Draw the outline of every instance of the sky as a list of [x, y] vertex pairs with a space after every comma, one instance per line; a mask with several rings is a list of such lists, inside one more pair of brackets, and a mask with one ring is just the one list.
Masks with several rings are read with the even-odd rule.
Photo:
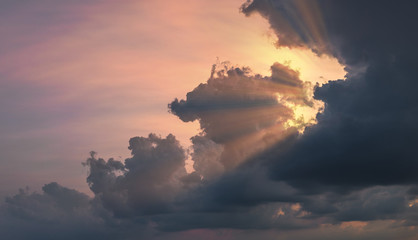
[[416, 16], [411, 1], [301, 0], [232, 0], [218, 1], [200, 0], [112, 1], [108, 0], [70, 1], [18, 1], [0, 0], [0, 198], [0, 239], [280, 239], [418, 239], [418, 177], [418, 158], [415, 148], [418, 139], [416, 93]]

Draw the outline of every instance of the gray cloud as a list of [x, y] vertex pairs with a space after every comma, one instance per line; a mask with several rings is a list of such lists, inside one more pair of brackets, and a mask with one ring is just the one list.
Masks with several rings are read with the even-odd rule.
[[251, 156], [266, 148], [270, 145], [283, 139], [296, 130], [292, 128], [287, 128], [286, 123], [295, 118], [293, 110], [287, 105], [290, 103], [295, 105], [313, 107], [313, 103], [306, 92], [305, 84], [299, 78], [299, 73], [282, 64], [276, 63], [271, 66], [272, 76], [266, 77], [252, 73], [249, 68], [232, 67], [227, 64], [214, 65], [211, 76], [207, 82], [200, 85], [187, 94], [186, 100], [175, 99], [169, 106], [170, 111], [186, 122], [198, 120], [205, 137], [218, 144], [223, 145], [223, 151], [220, 160], [225, 169], [231, 169], [243, 162]]
[[194, 162], [193, 166], [196, 173], [206, 180], [214, 178], [220, 175], [224, 172], [225, 168], [221, 161], [221, 157], [224, 149], [222, 145], [216, 143], [204, 136], [195, 136], [191, 138], [193, 151], [191, 154], [191, 156]]
[[86, 195], [73, 190], [61, 186], [56, 183], [51, 183], [45, 185], [42, 189], [44, 193], [30, 193], [26, 190], [21, 189], [19, 193], [12, 197], [6, 198], [5, 203], [0, 206], [0, 227], [3, 239], [56, 239], [57, 237], [61, 239], [71, 239], [85, 237], [95, 237], [106, 239], [112, 239], [106, 235], [112, 232], [107, 230], [102, 218], [94, 214], [94, 206], [91, 205], [90, 198]]
[[[201, 84], [191, 92], [187, 93], [187, 100], [175, 100], [169, 106], [172, 113], [178, 116], [184, 121], [190, 121], [199, 120], [202, 128], [207, 136], [217, 143], [224, 143], [239, 137], [244, 134], [253, 132], [260, 128], [268, 127], [274, 124], [279, 116], [285, 120], [291, 117], [291, 111], [277, 101], [276, 93], [279, 88], [271, 79], [260, 76], [251, 76], [249, 70], [245, 68], [230, 68], [226, 65], [225, 68], [213, 73], [211, 77], [206, 84]], [[251, 118], [251, 114], [256, 114], [258, 118]], [[272, 114], [261, 114], [266, 111]]]
[[132, 158], [126, 159], [124, 164], [118, 161], [112, 159], [106, 160], [99, 158], [95, 158], [94, 153], [85, 163], [89, 168], [90, 173], [87, 180], [92, 191], [95, 193], [96, 199], [101, 201], [104, 207], [108, 209], [117, 216], [124, 217], [136, 216], [143, 214], [152, 214], [163, 213], [171, 210], [171, 205], [181, 188], [181, 183], [180, 178], [186, 175], [184, 167], [186, 156], [185, 151], [180, 145], [173, 135], [169, 135], [165, 138], [161, 138], [154, 134], [150, 134], [148, 138], [142, 137], [135, 137], [130, 139], [129, 144], [129, 148], [132, 153]]
[[247, 16], [258, 13], [268, 20], [271, 26], [278, 38], [277, 46], [294, 48], [295, 47], [307, 47], [318, 53], [330, 53], [335, 46], [329, 43], [327, 38], [326, 27], [321, 14], [322, 7], [321, 9], [317, 1], [300, 1], [282, 0], [278, 1], [260, 0], [251, 1], [249, 0], [241, 6], [241, 11]]

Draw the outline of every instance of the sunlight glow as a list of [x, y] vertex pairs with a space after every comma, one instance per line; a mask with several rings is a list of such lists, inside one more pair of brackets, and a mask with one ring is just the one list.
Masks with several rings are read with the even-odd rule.
[[417, 203], [418, 205], [418, 199], [413, 199], [415, 200], [409, 201], [408, 206], [410, 207], [414, 207]]
[[277, 93], [277, 97], [279, 102], [293, 110], [294, 117], [286, 121], [284, 125], [286, 129], [289, 128], [296, 128], [299, 133], [303, 133], [306, 127], [313, 125], [317, 123], [316, 116], [317, 114], [322, 112], [324, 108], [324, 102], [313, 99], [312, 98], [313, 106], [303, 105], [298, 105], [288, 101], [284, 100], [283, 96]]

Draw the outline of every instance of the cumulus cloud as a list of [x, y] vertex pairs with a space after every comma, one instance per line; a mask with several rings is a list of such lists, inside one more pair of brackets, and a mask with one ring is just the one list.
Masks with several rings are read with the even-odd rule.
[[286, 66], [275, 62], [271, 67], [271, 76], [267, 77], [252, 73], [249, 68], [242, 68], [234, 67], [225, 63], [213, 66], [212, 73], [207, 83], [203, 83], [187, 94], [186, 100], [175, 99], [169, 106], [171, 112], [186, 122], [198, 120], [204, 136], [217, 144], [221, 144], [224, 148], [220, 160], [226, 170], [235, 167], [250, 157], [292, 134], [298, 129], [302, 129], [306, 126], [302, 120], [302, 124], [289, 126], [291, 121], [297, 121], [294, 110], [295, 107], [304, 107], [319, 110], [308, 90], [313, 84], [301, 81], [298, 72]]
[[[271, 79], [260, 76], [251, 76], [249, 70], [245, 68], [230, 68], [226, 65], [225, 68], [213, 73], [211, 77], [206, 84], [201, 84], [195, 89], [187, 94], [187, 100], [175, 100], [169, 106], [172, 113], [178, 116], [184, 121], [190, 121], [199, 120], [202, 128], [207, 136], [214, 141], [218, 143], [223, 143], [235, 139], [244, 134], [253, 132], [261, 128], [268, 127], [276, 123], [278, 117], [282, 117], [284, 121], [291, 117], [291, 111], [277, 101], [276, 91], [279, 87]], [[257, 118], [251, 118], [251, 114], [256, 114]], [[269, 112], [272, 114], [261, 114], [264, 112]]]
[[89, 167], [90, 172], [87, 181], [97, 200], [101, 202], [103, 206], [112, 212], [115, 216], [128, 217], [146, 214], [155, 214], [171, 211], [172, 205], [176, 196], [181, 189], [181, 183], [180, 178], [185, 176], [186, 172], [184, 167], [186, 158], [185, 150], [180, 145], [173, 135], [168, 135], [165, 139], [154, 134], [150, 134], [147, 138], [143, 137], [135, 137], [130, 139], [129, 144], [129, 148], [132, 154], [131, 158], [126, 159], [124, 163], [110, 159], [107, 161], [101, 158], [95, 158], [94, 153], [91, 156], [84, 164]]
[[192, 150], [191, 156], [193, 160], [193, 167], [196, 173], [197, 174], [206, 180], [214, 178], [222, 174], [224, 170], [224, 166], [221, 162], [221, 158], [223, 150], [224, 149], [222, 145], [216, 143], [204, 136], [195, 136], [191, 138], [192, 144]]

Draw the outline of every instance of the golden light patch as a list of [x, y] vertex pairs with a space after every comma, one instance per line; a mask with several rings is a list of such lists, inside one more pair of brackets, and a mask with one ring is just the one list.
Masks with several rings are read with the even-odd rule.
[[410, 207], [414, 207], [417, 203], [418, 205], [418, 199], [413, 199], [415, 200], [409, 201], [408, 206]]
[[347, 221], [349, 222], [345, 222], [341, 223], [340, 228], [344, 229], [351, 228], [358, 229], [360, 230], [364, 228], [368, 223], [363, 221]]
[[[263, 58], [263, 62], [269, 67], [272, 63], [277, 62], [284, 64], [295, 70], [299, 71], [301, 80], [305, 82], [318, 83], [321, 85], [328, 82], [330, 80], [343, 79], [346, 73], [343, 65], [340, 64], [337, 59], [324, 55], [320, 57], [308, 49], [301, 49], [277, 48], [272, 45], [271, 41], [264, 41], [265, 46], [259, 46], [261, 47], [254, 46]], [[259, 40], [258, 40], [259, 45], [264, 42]], [[267, 74], [268, 70], [260, 73]]]
[[277, 218], [281, 216], [284, 216], [285, 214], [285, 213], [282, 208], [279, 208], [275, 215], [274, 214], [273, 218]]
[[298, 105], [291, 102], [285, 100], [285, 99], [281, 94], [277, 94], [277, 98], [279, 102], [292, 110], [294, 115], [292, 119], [287, 120], [284, 124], [285, 129], [292, 128], [296, 128], [299, 133], [303, 133], [306, 127], [311, 126], [317, 123], [316, 116], [319, 113], [323, 111], [324, 107], [324, 103], [321, 101], [313, 99], [309, 100], [312, 102], [312, 106], [306, 105]]
[[291, 205], [291, 210], [295, 211], [299, 211], [301, 209], [301, 205], [298, 203], [294, 204]]

